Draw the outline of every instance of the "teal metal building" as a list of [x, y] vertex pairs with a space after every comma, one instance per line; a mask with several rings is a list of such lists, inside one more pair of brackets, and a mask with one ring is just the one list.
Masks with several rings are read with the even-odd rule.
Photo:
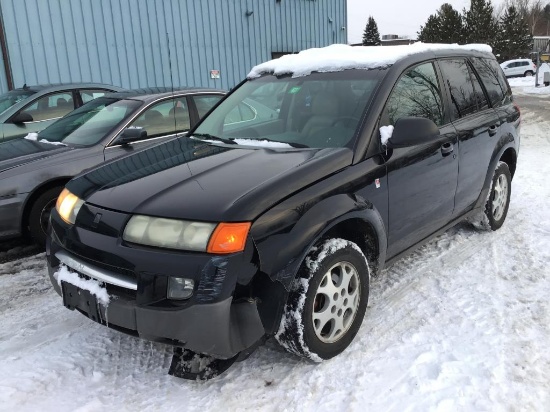
[[295, 53], [303, 49], [347, 42], [347, 15], [346, 0], [0, 0], [0, 93], [27, 84], [74, 82], [102, 82], [129, 88], [160, 86], [197, 86], [229, 89], [243, 79], [254, 65], [286, 53]]

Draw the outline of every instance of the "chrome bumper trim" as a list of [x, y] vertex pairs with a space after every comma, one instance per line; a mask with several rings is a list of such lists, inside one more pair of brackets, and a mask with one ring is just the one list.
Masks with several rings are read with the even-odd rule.
[[62, 251], [58, 251], [55, 255], [58, 260], [63, 264], [74, 270], [99, 281], [133, 290], [137, 290], [137, 281], [131, 277], [106, 271], [72, 257]]

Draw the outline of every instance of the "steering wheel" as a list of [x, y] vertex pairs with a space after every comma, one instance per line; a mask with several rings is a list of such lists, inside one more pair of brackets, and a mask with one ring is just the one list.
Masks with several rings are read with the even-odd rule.
[[332, 122], [331, 127], [334, 127], [343, 122], [342, 126], [344, 127], [350, 124], [350, 123], [354, 124], [358, 124], [360, 120], [360, 118], [352, 116], [342, 116], [337, 118]]

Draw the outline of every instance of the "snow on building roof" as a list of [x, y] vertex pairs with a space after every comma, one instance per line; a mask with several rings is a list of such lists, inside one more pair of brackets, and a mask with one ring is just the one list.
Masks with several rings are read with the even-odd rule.
[[308, 75], [314, 72], [331, 72], [349, 69], [373, 69], [388, 66], [407, 56], [428, 51], [443, 50], [474, 50], [492, 53], [491, 47], [483, 44], [470, 44], [466, 45], [448, 44], [432, 44], [416, 43], [411, 45], [391, 46], [362, 46], [356, 47], [340, 44], [336, 44], [322, 48], [315, 48], [304, 50], [297, 54], [290, 54], [255, 66], [248, 75], [249, 80], [266, 73], [271, 73], [275, 75], [292, 74], [292, 77], [299, 77]]

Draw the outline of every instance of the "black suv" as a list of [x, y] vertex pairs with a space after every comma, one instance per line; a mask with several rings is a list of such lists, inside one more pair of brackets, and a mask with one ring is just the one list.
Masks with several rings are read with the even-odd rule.
[[187, 378], [210, 377], [226, 369], [233, 361], [244, 359], [270, 335], [289, 351], [315, 361], [327, 360], [345, 350], [359, 329], [367, 306], [370, 276], [378, 274], [384, 266], [466, 218], [481, 228], [497, 230], [506, 218], [519, 146], [520, 111], [513, 103], [510, 87], [493, 55], [478, 46], [419, 46], [356, 48], [342, 45], [302, 52], [256, 67], [247, 79], [222, 100], [190, 134], [102, 166], [67, 183], [51, 216], [51, 236], [47, 249], [49, 276], [64, 305], [116, 330], [176, 346], [170, 373]]

